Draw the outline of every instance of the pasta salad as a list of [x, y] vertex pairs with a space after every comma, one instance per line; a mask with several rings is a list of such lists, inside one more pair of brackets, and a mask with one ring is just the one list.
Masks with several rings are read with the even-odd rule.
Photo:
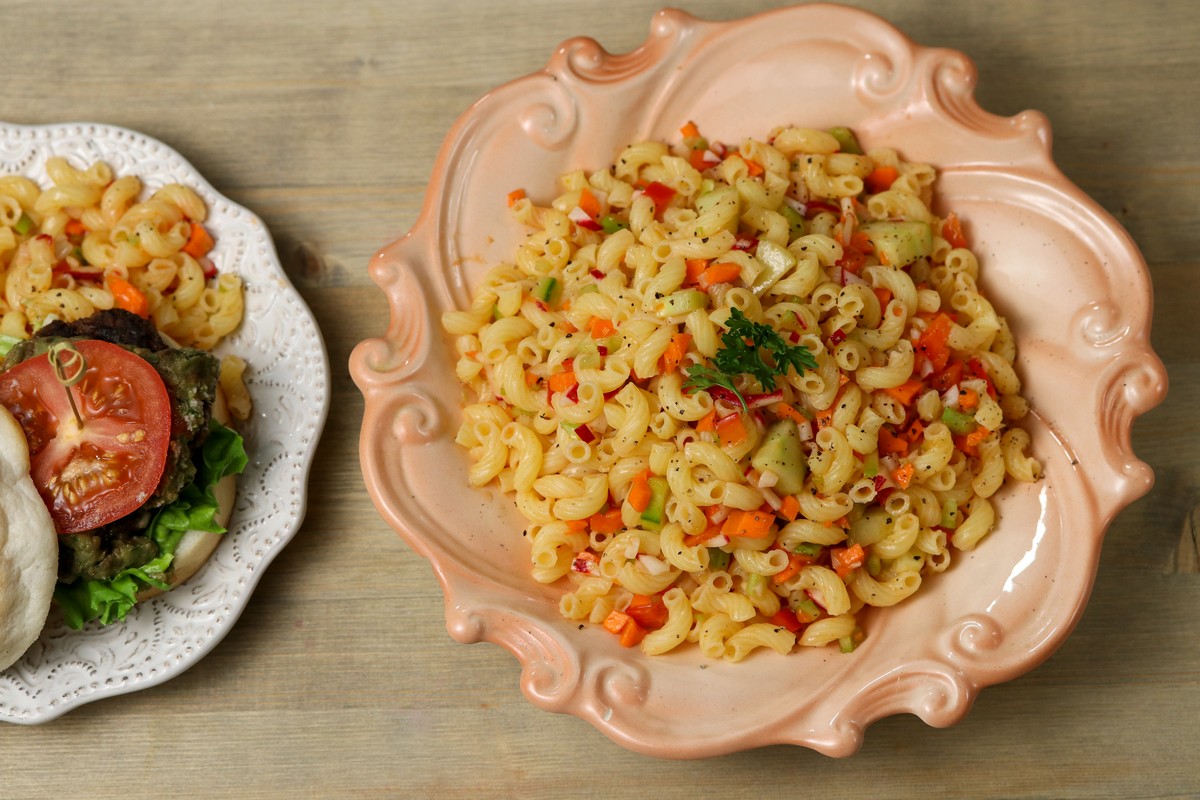
[[559, 611], [569, 619], [596, 623], [651, 656], [694, 642], [705, 656], [737, 661], [763, 646], [779, 653], [834, 644], [850, 652], [863, 638], [862, 609], [898, 604], [988, 535], [997, 517], [991, 498], [1007, 479], [1034, 481], [1041, 475], [1026, 432], [1013, 424], [1029, 412], [1014, 365], [1015, 338], [978, 286], [979, 264], [955, 215], [932, 212], [935, 170], [888, 149], [863, 150], [852, 131], [783, 127], [734, 147], [708, 140], [689, 122], [675, 144], [647, 140], [625, 148], [608, 169], [562, 175], [560, 195], [540, 206], [518, 188], [508, 198], [512, 216], [530, 229], [512, 260], [490, 269], [467, 309], [445, 312], [442, 325], [454, 339], [457, 374], [469, 393], [456, 441], [470, 453], [469, 483], [510, 492], [528, 524], [533, 578], [543, 583], [566, 581]]

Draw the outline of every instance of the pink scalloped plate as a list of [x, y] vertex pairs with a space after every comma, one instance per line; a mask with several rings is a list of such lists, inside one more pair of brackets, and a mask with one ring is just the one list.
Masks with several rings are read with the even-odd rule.
[[[422, 213], [409, 234], [376, 254], [370, 274], [390, 300], [391, 320], [387, 334], [358, 344], [349, 368], [366, 401], [360, 448], [366, 486], [383, 517], [433, 566], [444, 591], [448, 631], [459, 642], [497, 642], [521, 661], [521, 689], [537, 707], [578, 715], [627, 748], [668, 758], [700, 757], [789, 742], [839, 757], [855, 753], [870, 722], [908, 712], [939, 728], [962, 719], [982, 687], [1014, 678], [1044, 661], [1073, 629], [1090, 594], [1104, 534], [1116, 513], [1151, 488], [1154, 475], [1131, 451], [1132, 421], [1162, 400], [1166, 373], [1149, 344], [1152, 296], [1146, 265], [1131, 239], [1107, 213], [1064, 177], [1052, 162], [1048, 121], [1035, 111], [1004, 119], [981, 110], [974, 98], [975, 66], [961, 52], [917, 46], [889, 24], [866, 12], [828, 5], [806, 5], [724, 23], [705, 22], [675, 10], [660, 11], [643, 46], [615, 56], [587, 37], [564, 42], [543, 70], [495, 89], [472, 106], [451, 129], [438, 157]], [[1045, 478], [998, 494], [999, 525], [984, 543], [899, 606], [866, 616], [867, 640], [851, 655], [822, 647], [785, 656], [762, 652], [736, 664], [707, 661], [693, 648], [649, 658], [593, 625], [583, 629], [558, 614], [559, 588], [532, 581], [522, 519], [499, 491], [468, 489], [466, 456], [452, 441], [460, 418], [452, 349], [438, 322], [444, 310], [464, 307], [487, 266], [509, 259], [522, 233], [505, 208], [506, 193], [521, 186], [533, 197], [552, 197], [561, 172], [604, 167], [625, 144], [642, 139], [674, 140], [688, 119], [721, 142], [763, 136], [775, 125], [852, 126], [867, 147], [893, 146], [907, 159], [936, 165], [940, 203], [963, 218], [982, 266], [984, 288], [1016, 333], [1024, 392], [1036, 411], [1027, 425]]]

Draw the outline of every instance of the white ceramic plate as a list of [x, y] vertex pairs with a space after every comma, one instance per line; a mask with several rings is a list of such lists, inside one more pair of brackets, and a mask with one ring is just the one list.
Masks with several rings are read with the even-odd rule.
[[45, 160], [54, 155], [64, 156], [80, 168], [102, 159], [119, 175], [138, 175], [148, 192], [168, 183], [180, 182], [197, 190], [210, 208], [207, 224], [217, 241], [212, 257], [220, 270], [239, 274], [244, 281], [246, 310], [242, 326], [215, 351], [240, 354], [248, 363], [247, 383], [254, 402], [253, 418], [240, 426], [250, 459], [240, 483], [229, 531], [207, 564], [181, 587], [136, 607], [123, 622], [103, 627], [93, 623], [80, 631], [69, 630], [54, 611], [40, 640], [17, 663], [0, 674], [0, 720], [21, 723], [44, 723], [85, 702], [153, 686], [181, 673], [205, 656], [235, 624], [264, 569], [296, 533], [305, 513], [307, 473], [328, 411], [330, 386], [328, 358], [315, 319], [283, 271], [267, 228], [255, 215], [218, 194], [181, 155], [160, 142], [131, 130], [89, 123], [26, 127], [0, 123], [0, 175], [20, 174], [46, 186]]

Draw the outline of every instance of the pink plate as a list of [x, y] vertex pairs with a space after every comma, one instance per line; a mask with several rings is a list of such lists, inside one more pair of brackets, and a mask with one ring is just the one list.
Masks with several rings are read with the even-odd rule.
[[[660, 756], [696, 758], [774, 743], [793, 743], [841, 757], [859, 749], [866, 725], [889, 714], [910, 713], [937, 727], [961, 720], [981, 688], [1021, 675], [1046, 659], [1076, 624], [1091, 591], [1104, 531], [1118, 511], [1151, 488], [1153, 473], [1130, 450], [1132, 420], [1162, 400], [1166, 373], [1149, 344], [1152, 296], [1145, 263], [1125, 230], [1054, 167], [1047, 119], [1032, 110], [1007, 119], [984, 112], [974, 100], [975, 67], [959, 52], [919, 47], [881, 19], [861, 11], [826, 5], [807, 5], [717, 24], [668, 9], [655, 16], [648, 41], [631, 53], [612, 56], [591, 39], [573, 38], [559, 47], [544, 70], [500, 87], [473, 105], [452, 128], [439, 154], [422, 213], [410, 234], [376, 254], [370, 272], [391, 303], [391, 323], [385, 336], [360, 343], [351, 357], [351, 373], [366, 398], [360, 454], [366, 485], [382, 515], [416, 551], [430, 560], [445, 591], [447, 628], [459, 642], [494, 641], [521, 661], [523, 691], [539, 708], [578, 715], [627, 748]], [[641, 139], [673, 140], [688, 119], [713, 139], [736, 142], [787, 123], [811, 127], [852, 126], [866, 145], [895, 147], [906, 159], [938, 166], [940, 202], [963, 218], [982, 265], [983, 286], [1016, 333], [1025, 394], [1036, 411], [1028, 425], [1045, 478], [1001, 492], [998, 530], [904, 604], [866, 616], [867, 640], [850, 656], [825, 647], [783, 657], [763, 652], [736, 664], [707, 661], [692, 648], [653, 658], [622, 647], [604, 630], [563, 619], [556, 608], [563, 588], [533, 582], [521, 517], [498, 491], [468, 489], [466, 455], [452, 442], [459, 416], [453, 352], [438, 323], [443, 310], [466, 307], [471, 290], [489, 265], [508, 259], [523, 232], [507, 213], [505, 195], [519, 186], [539, 200], [553, 197], [561, 172], [607, 166], [622, 146]]]

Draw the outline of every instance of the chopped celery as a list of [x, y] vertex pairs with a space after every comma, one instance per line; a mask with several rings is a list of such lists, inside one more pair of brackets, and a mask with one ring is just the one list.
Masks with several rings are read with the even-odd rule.
[[707, 548], [709, 555], [709, 568], [713, 570], [723, 570], [730, 564], [730, 553], [718, 548]]
[[879, 473], [879, 460], [878, 451], [876, 450], [867, 455], [864, 459], [863, 464], [863, 475], [867, 478], [875, 478]]
[[792, 547], [792, 552], [796, 554], [806, 556], [811, 558], [815, 558], [819, 557], [823, 546], [819, 544], [806, 542], [801, 542]]
[[848, 653], [853, 652], [856, 648], [857, 644], [853, 635], [848, 635], [839, 638], [838, 641], [840, 649], [842, 653]]
[[959, 523], [959, 514], [957, 501], [953, 499], [948, 499], [943, 503], [940, 527], [951, 529], [956, 529]]
[[696, 289], [688, 289], [673, 293], [658, 300], [655, 307], [656, 314], [663, 318], [684, 315], [696, 310], [707, 308], [709, 303], [709, 298], [706, 293]]
[[970, 415], [947, 406], [943, 411], [942, 416], [942, 420], [953, 434], [965, 435], [974, 431], [977, 426], [974, 418]]
[[766, 577], [757, 573], [750, 573], [746, 578], [745, 593], [749, 595], [756, 595], [762, 593], [766, 588]]
[[34, 224], [32, 218], [29, 217], [28, 214], [23, 212], [14, 227], [16, 233], [23, 236], [29, 233], [32, 229]]
[[811, 622], [819, 618], [822, 615], [820, 609], [813, 600], [806, 598], [797, 603], [793, 610], [796, 613], [798, 621], [805, 623]]

